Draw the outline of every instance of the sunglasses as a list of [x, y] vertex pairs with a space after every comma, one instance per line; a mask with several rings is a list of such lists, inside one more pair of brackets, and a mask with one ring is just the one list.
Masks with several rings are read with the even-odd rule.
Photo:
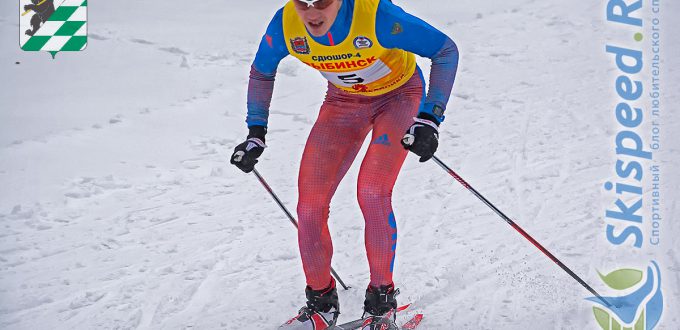
[[301, 10], [307, 10], [310, 8], [314, 8], [320, 10], [322, 10], [330, 6], [335, 0], [293, 0], [294, 3], [297, 8]]

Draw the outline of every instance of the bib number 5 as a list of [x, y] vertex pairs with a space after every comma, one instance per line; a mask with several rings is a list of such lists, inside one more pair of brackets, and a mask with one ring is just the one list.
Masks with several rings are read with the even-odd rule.
[[339, 75], [337, 76], [344, 84], [351, 85], [363, 83], [366, 80], [356, 74], [349, 74], [347, 75]]
[[340, 87], [352, 87], [356, 85], [368, 85], [382, 78], [387, 76], [393, 71], [379, 59], [377, 59], [369, 66], [359, 70], [338, 72], [324, 71], [320, 71], [323, 76], [332, 83]]

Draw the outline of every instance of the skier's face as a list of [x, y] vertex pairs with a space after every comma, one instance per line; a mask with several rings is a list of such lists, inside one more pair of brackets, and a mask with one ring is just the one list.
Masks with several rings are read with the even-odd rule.
[[308, 30], [310, 34], [317, 37], [322, 36], [329, 31], [336, 18], [343, 0], [319, 0], [313, 3], [313, 6], [309, 6], [306, 2], [298, 0], [292, 0], [295, 4], [296, 11]]

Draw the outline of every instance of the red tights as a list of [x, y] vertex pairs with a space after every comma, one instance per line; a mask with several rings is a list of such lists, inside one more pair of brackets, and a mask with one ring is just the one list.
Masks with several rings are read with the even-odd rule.
[[298, 242], [307, 283], [314, 290], [326, 288], [331, 281], [330, 268], [333, 249], [328, 226], [329, 205], [336, 188], [354, 160], [367, 134], [372, 130], [371, 143], [361, 165], [358, 180], [358, 201], [365, 220], [365, 244], [370, 270], [370, 285], [378, 286], [392, 283], [397, 235], [397, 230], [391, 203], [392, 190], [407, 153], [400, 144], [401, 138], [416, 116], [423, 98], [423, 85], [421, 77], [417, 71], [406, 84], [386, 94], [374, 97], [351, 95], [330, 85], [318, 118], [312, 129], [304, 150], [299, 173], [299, 199], [297, 209], [299, 220]]

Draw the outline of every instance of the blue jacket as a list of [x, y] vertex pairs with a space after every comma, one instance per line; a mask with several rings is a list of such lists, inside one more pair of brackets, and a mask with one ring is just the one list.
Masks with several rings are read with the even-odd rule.
[[[451, 92], [457, 69], [459, 56], [457, 46], [449, 37], [420, 19], [407, 13], [402, 9], [387, 0], [380, 0], [376, 21], [376, 33], [380, 44], [387, 48], [398, 48], [432, 60], [430, 76], [430, 84], [425, 101], [420, 111], [432, 115], [441, 122], [444, 118], [443, 113], [432, 113], [435, 106], [445, 110]], [[261, 42], [251, 69], [247, 101], [248, 114], [246, 120], [248, 126], [260, 125], [267, 126], [267, 122], [275, 77], [277, 68], [281, 60], [289, 54], [283, 34], [282, 14], [283, 7], [273, 17]], [[342, 0], [342, 4], [336, 19], [329, 31], [330, 36], [337, 44], [345, 39], [349, 33], [355, 0]], [[328, 34], [320, 37], [311, 36], [319, 43], [326, 45], [331, 44]]]

